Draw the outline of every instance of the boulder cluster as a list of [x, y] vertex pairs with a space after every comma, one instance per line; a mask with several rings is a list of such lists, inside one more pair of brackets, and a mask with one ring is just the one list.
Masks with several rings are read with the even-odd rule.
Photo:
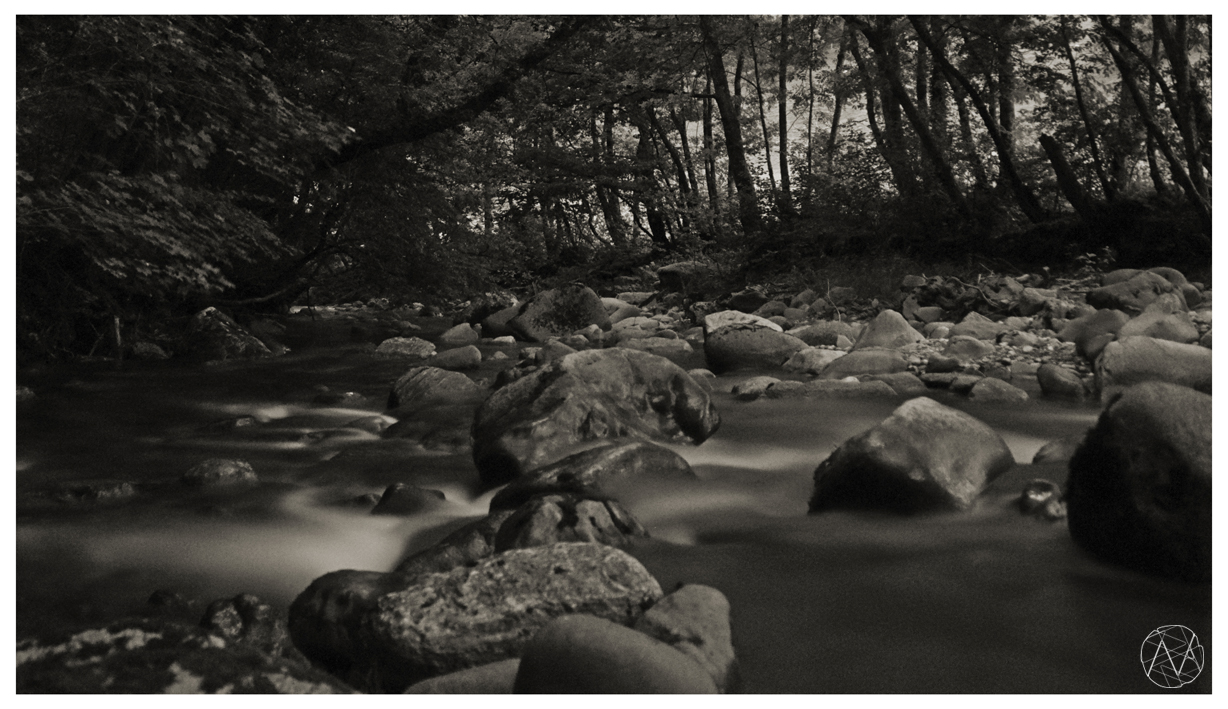
[[[1092, 289], [1045, 287], [1042, 277], [995, 277], [971, 284], [950, 278], [906, 277], [897, 302], [858, 321], [844, 316], [859, 309], [850, 289], [808, 290], [777, 299], [754, 287], [718, 303], [688, 301], [681, 292], [695, 275], [680, 265], [661, 269], [658, 291], [630, 291], [604, 298], [580, 283], [545, 291], [522, 303], [499, 300], [467, 308], [467, 317], [430, 341], [404, 327], [374, 348], [374, 356], [403, 359], [411, 366], [390, 386], [386, 414], [354, 421], [351, 429], [433, 450], [469, 451], [484, 489], [500, 487], [486, 514], [405, 558], [391, 571], [337, 570], [315, 579], [292, 603], [287, 624], [272, 625], [253, 596], [213, 603], [200, 629], [186, 634], [147, 624], [109, 627], [53, 645], [18, 646], [18, 680], [25, 691], [154, 691], [128, 680], [128, 654], [163, 645], [159, 681], [186, 691], [346, 691], [432, 693], [720, 693], [738, 688], [728, 600], [718, 589], [686, 584], [668, 594], [628, 550], [651, 533], [617, 498], [618, 491], [645, 481], [697, 481], [687, 461], [670, 447], [701, 444], [721, 426], [712, 391], [731, 372], [734, 400], [873, 397], [901, 402], [887, 419], [842, 443], [815, 469], [810, 514], [853, 508], [908, 514], [968, 511], [1016, 461], [1001, 436], [978, 418], [925, 396], [946, 389], [978, 402], [1018, 406], [1037, 390], [1045, 397], [1100, 398], [1105, 409], [1093, 429], [1042, 448], [1035, 462], [1069, 462], [1066, 486], [1041, 478], [1028, 482], [1015, 502], [1022, 513], [1068, 524], [1073, 541], [1101, 560], [1190, 583], [1210, 581], [1210, 293], [1172, 269], [1111, 271]], [[256, 485], [259, 478], [246, 462], [216, 459], [195, 466], [181, 478], [187, 486]], [[370, 502], [376, 514], [417, 514], [442, 504], [443, 493], [400, 483]], [[233, 321], [202, 319], [201, 334], [215, 329], [225, 341], [256, 351]], [[82, 654], [104, 659], [72, 681], [48, 668], [81, 661]], [[263, 653], [258, 661], [221, 653], [230, 643]], [[353, 404], [350, 393], [321, 392], [321, 403]], [[496, 362], [494, 383], [465, 373]], [[330, 464], [353, 465], [344, 450]], [[203, 668], [224, 666], [219, 680]]]

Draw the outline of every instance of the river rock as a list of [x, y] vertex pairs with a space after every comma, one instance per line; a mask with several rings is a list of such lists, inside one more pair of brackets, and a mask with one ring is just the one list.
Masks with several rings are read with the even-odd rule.
[[1079, 434], [1049, 441], [1036, 452], [1032, 460], [1032, 465], [1037, 465], [1049, 463], [1065, 463], [1069, 461], [1083, 441], [1085, 434]]
[[1071, 536], [1079, 545], [1100, 558], [1144, 572], [1194, 582], [1210, 582], [1212, 565], [1212, 398], [1207, 394], [1166, 382], [1147, 382], [1130, 388], [1110, 402], [1071, 461], [1066, 495]]
[[908, 398], [924, 395], [928, 388], [924, 382], [911, 372], [897, 372], [893, 373], [865, 375], [864, 381], [876, 381], [886, 383], [894, 390], [897, 395]]
[[874, 374], [883, 374], [906, 371], [908, 367], [907, 361], [901, 352], [895, 349], [870, 348], [853, 351], [835, 360], [819, 373], [819, 379], [842, 379], [846, 377]]
[[1027, 392], [1000, 379], [992, 376], [987, 376], [975, 383], [971, 388], [968, 395], [971, 400], [987, 403], [1019, 403], [1029, 400]]
[[520, 659], [515, 658], [477, 666], [438, 676], [413, 684], [405, 690], [405, 694], [512, 694]]
[[108, 503], [120, 501], [135, 497], [138, 493], [137, 487], [130, 481], [101, 479], [102, 480], [68, 480], [57, 483], [51, 493], [51, 497], [61, 502], [76, 503]]
[[771, 318], [775, 316], [783, 316], [788, 306], [783, 301], [777, 300], [770, 300], [753, 311], [753, 314], [766, 318]]
[[578, 444], [605, 439], [627, 438], [678, 443], [701, 443], [716, 431], [721, 420], [707, 390], [671, 361], [646, 352], [617, 348], [573, 353], [495, 391], [478, 409], [473, 422], [474, 459], [483, 482], [491, 486], [508, 482], [526, 471], [550, 464], [573, 451]]
[[1068, 322], [1057, 334], [1058, 339], [1064, 342], [1075, 342], [1076, 352], [1090, 361], [1095, 361], [1106, 345], [1116, 339], [1118, 331], [1129, 321], [1129, 316], [1121, 310], [1102, 309], [1090, 314], [1082, 316]]
[[970, 508], [987, 483], [1015, 465], [1010, 451], [1000, 436], [989, 426], [969, 415], [920, 396], [905, 403], [877, 426], [844, 442], [815, 471], [815, 490], [810, 502], [811, 513], [842, 507], [885, 509], [905, 513], [932, 510], [964, 510]]
[[416, 575], [449, 571], [462, 566], [471, 565], [484, 558], [491, 556], [494, 552], [496, 534], [502, 525], [513, 513], [514, 509], [494, 510], [486, 516], [456, 529], [434, 545], [410, 555], [399, 563], [394, 572], [406, 575]]
[[508, 323], [516, 316], [520, 309], [520, 305], [512, 305], [497, 311], [483, 318], [480, 323], [483, 335], [493, 338], [507, 336], [513, 336], [514, 332]]
[[1017, 503], [1021, 513], [1050, 521], [1055, 521], [1066, 518], [1067, 512], [1061, 489], [1057, 484], [1045, 479], [1035, 479], [1026, 483]]
[[482, 336], [468, 323], [460, 323], [447, 330], [437, 338], [439, 342], [450, 344], [466, 344], [478, 342]]
[[606, 311], [610, 324], [615, 325], [624, 320], [640, 316], [641, 312], [640, 308], [635, 305], [621, 298], [614, 298], [602, 297], [601, 302]]
[[824, 398], [829, 399], [891, 397], [897, 396], [895, 390], [885, 382], [879, 381], [837, 380], [816, 379], [808, 382], [788, 381], [781, 381], [767, 387], [764, 393], [768, 398], [776, 399], [787, 398]]
[[782, 328], [774, 322], [759, 316], [734, 310], [725, 310], [706, 315], [702, 320], [705, 336], [725, 327], [732, 325], [744, 324], [755, 325], [780, 332]]
[[599, 296], [591, 289], [581, 284], [573, 283], [561, 287], [542, 291], [522, 305], [518, 314], [509, 321], [509, 327], [522, 339], [533, 342], [544, 342], [552, 337], [562, 337], [594, 323], [604, 330], [610, 328], [610, 320]]
[[501, 525], [494, 539], [496, 553], [513, 549], [543, 546], [561, 542], [590, 542], [624, 548], [634, 537], [648, 537], [648, 532], [631, 513], [615, 500], [597, 499], [571, 493], [549, 493], [535, 496], [524, 503]]
[[1081, 399], [1087, 396], [1088, 392], [1086, 385], [1076, 372], [1067, 367], [1051, 363], [1043, 363], [1037, 370], [1036, 377], [1043, 394], [1047, 396], [1054, 396]]
[[718, 374], [742, 368], [778, 368], [796, 352], [807, 347], [804, 342], [780, 331], [750, 324], [733, 324], [709, 332], [705, 339], [704, 351], [709, 367]]
[[979, 340], [994, 342], [1001, 333], [1007, 329], [1003, 324], [993, 321], [977, 312], [972, 310], [959, 323], [951, 327], [948, 334], [950, 337], [961, 336], [969, 336]]
[[842, 321], [821, 321], [789, 330], [787, 334], [794, 336], [811, 346], [835, 346], [839, 337], [843, 336], [852, 341], [859, 335], [850, 324]]
[[708, 672], [720, 692], [724, 693], [738, 689], [738, 672], [731, 631], [730, 604], [724, 594], [712, 587], [687, 583], [659, 601], [634, 624], [634, 629], [668, 644], [693, 659]]
[[618, 342], [618, 347], [643, 351], [672, 360], [678, 360], [686, 358], [695, 351], [686, 340], [674, 338], [654, 337], [642, 338], [622, 341]]
[[250, 463], [239, 459], [214, 458], [203, 461], [190, 469], [179, 478], [184, 484], [201, 487], [208, 487], [241, 484], [247, 484], [257, 482], [258, 478]]
[[435, 355], [436, 349], [434, 344], [420, 338], [412, 337], [395, 337], [383, 340], [375, 349], [375, 354], [379, 356], [392, 357], [399, 357], [411, 359], [425, 359]]
[[1143, 313], [1122, 325], [1118, 333], [1119, 338], [1134, 336], [1145, 336], [1182, 343], [1192, 343], [1198, 341], [1199, 333], [1187, 312], [1166, 313], [1149, 306]]
[[662, 596], [659, 585], [638, 561], [618, 549], [597, 543], [562, 543], [504, 552], [449, 572], [418, 577], [413, 586], [379, 596], [364, 616], [355, 641], [356, 659], [367, 679], [364, 688], [396, 692], [421, 679], [518, 656], [533, 635], [555, 617], [571, 613], [588, 614], [624, 625], [636, 622], [644, 609]]
[[590, 615], [570, 615], [554, 620], [539, 631], [525, 646], [514, 687], [517, 694], [715, 694], [716, 687], [711, 677], [699, 663], [665, 643], [614, 622]]
[[1210, 395], [1212, 379], [1212, 350], [1193, 344], [1185, 344], [1139, 336], [1121, 339], [1106, 346], [1096, 364], [1095, 377], [1097, 388], [1103, 400], [1122, 388], [1146, 381], [1164, 381], [1190, 387]]
[[853, 346], [853, 351], [870, 348], [901, 348], [924, 339], [924, 336], [910, 325], [901, 314], [893, 310], [888, 309], [880, 312], [863, 330]]
[[80, 631], [44, 641], [26, 640], [17, 642], [15, 687], [18, 694], [215, 694], [258, 693], [297, 694], [353, 692], [333, 676], [293, 659], [270, 655], [243, 643], [235, 643], [200, 629], [156, 619], [118, 621], [107, 626]]
[[727, 305], [728, 309], [739, 311], [746, 313], [752, 313], [763, 305], [768, 302], [769, 298], [761, 287], [753, 286], [733, 294], [729, 298]]
[[464, 374], [432, 366], [413, 367], [405, 372], [394, 384], [388, 398], [388, 409], [403, 407], [418, 408], [433, 404], [464, 403], [477, 401], [486, 394], [486, 390]]
[[269, 655], [304, 659], [291, 643], [285, 621], [274, 611], [273, 607], [251, 594], [241, 594], [230, 598], [215, 600], [209, 604], [200, 622], [202, 628], [233, 643], [239, 643], [253, 647]]
[[[943, 357], [956, 359], [961, 365], [993, 354], [996, 349], [994, 345], [983, 340], [964, 335], [952, 335], [949, 339], [948, 345], [942, 352]], [[937, 369], [928, 371], [942, 371]]]
[[430, 359], [430, 364], [441, 369], [454, 370], [475, 369], [479, 367], [482, 361], [481, 351], [475, 345], [468, 345], [461, 347], [453, 348], [439, 352]]
[[807, 347], [806, 349], [800, 350], [789, 358], [782, 367], [787, 372], [800, 372], [810, 374], [817, 374], [838, 358], [845, 356], [846, 352], [818, 347]]
[[196, 359], [211, 361], [260, 358], [272, 356], [272, 352], [263, 342], [242, 327], [230, 317], [216, 308], [211, 306], [195, 314], [188, 324], [182, 347], [177, 349]]
[[570, 455], [554, 463], [528, 472], [514, 480], [492, 498], [490, 504], [491, 511], [516, 509], [536, 495], [555, 493], [566, 493], [597, 498], [610, 495], [610, 485], [634, 485], [646, 482], [698, 479], [687, 461], [670, 449], [642, 441], [627, 441], [604, 444]]
[[410, 515], [439, 508], [446, 498], [443, 492], [398, 482], [388, 486], [371, 512], [374, 515]]
[[[1149, 272], [1142, 272], [1127, 280], [1098, 288], [1088, 292], [1086, 297], [1087, 303], [1098, 308], [1107, 308], [1120, 310], [1132, 315], [1136, 315], [1142, 312], [1146, 306], [1163, 294], [1168, 293], [1181, 294], [1181, 290], [1160, 275]], [[1181, 309], [1189, 310], [1187, 305]]]

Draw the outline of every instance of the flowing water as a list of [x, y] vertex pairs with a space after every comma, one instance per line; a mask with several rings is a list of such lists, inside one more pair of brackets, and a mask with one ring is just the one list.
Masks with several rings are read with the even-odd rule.
[[[964, 514], [901, 517], [862, 513], [806, 514], [814, 469], [840, 442], [886, 418], [897, 403], [808, 400], [736, 402], [727, 394], [731, 380], [720, 379], [715, 396], [724, 422], [719, 432], [700, 447], [678, 447], [701, 479], [694, 484], [627, 488], [617, 494], [654, 536], [631, 550], [669, 591], [680, 583], [705, 583], [730, 598], [743, 690], [750, 692], [1161, 692], [1142, 672], [1138, 650], [1150, 631], [1168, 623], [1188, 626], [1211, 654], [1211, 589], [1148, 578], [1099, 563], [1072, 545], [1064, 526], [1023, 517], [1011, 505], [1026, 480], [1039, 476], [1065, 483], [1062, 466], [1019, 466], [992, 484], [976, 508]], [[468, 454], [378, 441], [375, 435], [342, 425], [380, 412], [390, 384], [408, 365], [374, 358], [361, 348], [333, 346], [262, 361], [208, 366], [152, 363], [78, 365], [24, 372], [19, 380], [36, 391], [37, 399], [21, 406], [17, 421], [17, 637], [95, 623], [141, 611], [152, 590], [169, 589], [203, 602], [248, 591], [284, 609], [316, 576], [341, 568], [384, 570], [468, 520], [483, 515], [493, 491], [482, 491]], [[1099, 413], [1095, 406], [1033, 401], [1021, 407], [981, 407], [935, 394], [992, 425], [1025, 464], [1046, 441], [1083, 432]], [[374, 516], [352, 499], [401, 481], [441, 490], [448, 502], [428, 513], [408, 517]], [[252, 463], [262, 483], [245, 489], [188, 490], [175, 482], [190, 466], [210, 457], [240, 457]], [[83, 480], [128, 480], [139, 493], [123, 500], [95, 503], [52, 501], [46, 493]], [[339, 408], [311, 404], [319, 386], [365, 394], [371, 404]], [[1209, 667], [1187, 691], [1211, 691]], [[230, 428], [209, 424], [245, 416], [252, 425]]]

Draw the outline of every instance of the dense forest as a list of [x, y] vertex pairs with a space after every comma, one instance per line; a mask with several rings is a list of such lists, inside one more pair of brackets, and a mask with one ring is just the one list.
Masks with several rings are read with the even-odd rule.
[[1085, 252], [1112, 253], [1120, 265], [1178, 265], [1211, 259], [1211, 20], [1209, 16], [408, 16], [194, 17], [20, 16], [16, 19], [17, 205], [15, 209], [18, 349], [37, 357], [89, 352], [110, 329], [139, 332], [206, 306], [275, 310], [296, 302], [334, 302], [375, 297], [441, 302], [647, 263], [709, 258], [741, 276], [844, 256], [948, 259], [980, 254], [1002, 269], [1064, 265]]

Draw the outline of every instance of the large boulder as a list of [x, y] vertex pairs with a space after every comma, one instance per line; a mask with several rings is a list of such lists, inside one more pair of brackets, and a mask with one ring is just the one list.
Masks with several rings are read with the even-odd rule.
[[1212, 381], [1212, 350], [1193, 344], [1185, 344], [1141, 336], [1122, 338], [1107, 345], [1096, 363], [1095, 375], [1097, 388], [1104, 399], [1123, 388], [1146, 381], [1164, 381], [1185, 386], [1210, 394]]
[[190, 320], [181, 349], [187, 357], [200, 360], [213, 361], [259, 358], [273, 356], [272, 351], [260, 340], [241, 326], [230, 317], [216, 308], [211, 306], [195, 314]]
[[1126, 390], [1108, 405], [1071, 460], [1066, 495], [1071, 537], [1081, 546], [1102, 559], [1148, 573], [1195, 582], [1211, 582], [1212, 561], [1212, 396], [1170, 383], [1148, 382]]
[[859, 336], [857, 331], [851, 324], [841, 321], [821, 321], [789, 330], [787, 334], [794, 336], [811, 346], [836, 346], [840, 337], [844, 337], [851, 341], [855, 340]]
[[517, 315], [510, 320], [508, 325], [520, 339], [535, 342], [544, 342], [553, 337], [563, 337], [594, 323], [603, 329], [609, 329], [611, 322], [601, 299], [593, 290], [581, 284], [573, 283], [558, 288], [542, 291], [522, 305]]
[[853, 351], [833, 361], [819, 373], [819, 379], [841, 379], [851, 376], [886, 374], [906, 371], [909, 363], [898, 349], [870, 348]]
[[1118, 332], [1118, 338], [1124, 338], [1134, 336], [1143, 336], [1183, 343], [1193, 343], [1199, 339], [1199, 331], [1186, 311], [1167, 313], [1149, 306], [1144, 312], [1123, 325]]
[[601, 445], [570, 455], [549, 465], [528, 472], [514, 480], [492, 498], [490, 504], [490, 510], [514, 510], [536, 495], [552, 493], [568, 493], [593, 497], [610, 495], [610, 485], [615, 484], [621, 487], [644, 482], [698, 479], [686, 460], [670, 449], [643, 441], [621, 441]]
[[724, 327], [737, 324], [744, 324], [755, 325], [777, 331], [783, 331], [779, 325], [761, 316], [734, 310], [725, 310], [705, 315], [702, 322], [705, 336]]
[[1008, 329], [1005, 325], [988, 318], [975, 311], [971, 311], [958, 323], [949, 329], [949, 337], [962, 336], [969, 336], [980, 340], [995, 341], [1000, 334]]
[[412, 359], [426, 359], [436, 354], [435, 344], [417, 337], [410, 337], [394, 337], [384, 340], [376, 347], [375, 352], [376, 356], [405, 358]]
[[525, 647], [514, 685], [514, 693], [524, 694], [715, 694], [716, 687], [711, 677], [698, 662], [662, 641], [610, 621], [589, 615], [569, 615], [554, 620], [539, 631]]
[[511, 305], [495, 312], [482, 319], [480, 323], [483, 336], [493, 338], [507, 336], [511, 336], [515, 334], [508, 323], [520, 312], [520, 305]]
[[558, 460], [582, 445], [606, 439], [626, 438], [679, 443], [701, 443], [716, 431], [721, 420], [707, 391], [672, 361], [646, 352], [618, 348], [577, 352], [542, 366], [539, 370], [495, 391], [478, 409], [473, 422], [474, 459], [483, 482], [492, 486], [507, 482], [526, 472]]
[[390, 410], [400, 407], [419, 407], [434, 404], [471, 402], [479, 400], [487, 391], [464, 374], [430, 366], [410, 368], [395, 382], [389, 394], [387, 405]]
[[412, 554], [400, 562], [394, 571], [399, 574], [410, 575], [444, 572], [463, 566], [472, 565], [494, 553], [496, 536], [503, 523], [514, 513], [514, 509], [493, 511], [484, 517], [464, 525], [429, 547]]
[[1077, 354], [1091, 361], [1095, 361], [1106, 345], [1116, 339], [1119, 331], [1129, 320], [1129, 315], [1120, 310], [1102, 309], [1071, 320], [1057, 334], [1058, 339], [1064, 342], [1075, 342]]
[[1087, 386], [1075, 371], [1067, 367], [1052, 363], [1044, 363], [1039, 366], [1036, 375], [1040, 387], [1044, 395], [1082, 399], [1088, 395]]
[[815, 470], [815, 489], [809, 505], [812, 513], [841, 507], [883, 509], [905, 513], [935, 510], [964, 510], [970, 508], [987, 483], [1014, 465], [1014, 458], [1002, 438], [989, 426], [969, 415], [921, 396], [904, 403], [877, 426], [844, 442]]
[[206, 630], [154, 619], [119, 621], [110, 625], [41, 640], [24, 640], [17, 643], [15, 688], [19, 694], [211, 694], [266, 693], [296, 694], [353, 692], [336, 678], [297, 660], [266, 653], [246, 642], [236, 642]]
[[818, 347], [807, 347], [806, 349], [800, 350], [790, 357], [782, 366], [785, 371], [792, 372], [799, 372], [809, 374], [818, 374], [835, 360], [846, 355], [845, 351], [826, 349]]
[[[1150, 272], [1141, 272], [1127, 280], [1098, 288], [1088, 292], [1086, 299], [1089, 304], [1095, 307], [1121, 310], [1132, 315], [1140, 314], [1150, 303], [1166, 293], [1182, 294], [1180, 287], [1174, 285], [1161, 275]], [[1182, 295], [1181, 302], [1186, 303]]]
[[923, 335], [909, 324], [900, 313], [888, 309], [881, 312], [864, 328], [853, 347], [853, 351], [869, 348], [900, 348], [919, 341], [925, 339]]
[[554, 544], [560, 542], [591, 542], [624, 548], [634, 538], [648, 537], [648, 532], [631, 513], [614, 499], [597, 499], [571, 493], [550, 493], [535, 496], [520, 506], [500, 527], [495, 537], [495, 552]]
[[634, 628], [672, 646], [698, 662], [710, 675], [720, 692], [729, 692], [738, 689], [738, 672], [731, 631], [731, 608], [728, 599], [719, 590], [705, 585], [686, 584], [660, 600], [635, 623]]
[[705, 355], [710, 368], [718, 374], [742, 368], [780, 368], [794, 353], [808, 347], [803, 341], [779, 331], [751, 324], [736, 324], [723, 327], [706, 335], [704, 346]]
[[571, 613], [589, 614], [628, 626], [662, 595], [659, 584], [638, 561], [616, 548], [594, 543], [562, 543], [503, 552], [448, 572], [412, 577], [399, 574], [355, 575], [361, 572], [335, 572], [316, 580], [290, 607], [290, 630], [297, 646], [311, 659], [349, 678], [361, 690], [399, 693], [411, 684], [431, 677], [519, 656], [530, 638], [554, 618]]

